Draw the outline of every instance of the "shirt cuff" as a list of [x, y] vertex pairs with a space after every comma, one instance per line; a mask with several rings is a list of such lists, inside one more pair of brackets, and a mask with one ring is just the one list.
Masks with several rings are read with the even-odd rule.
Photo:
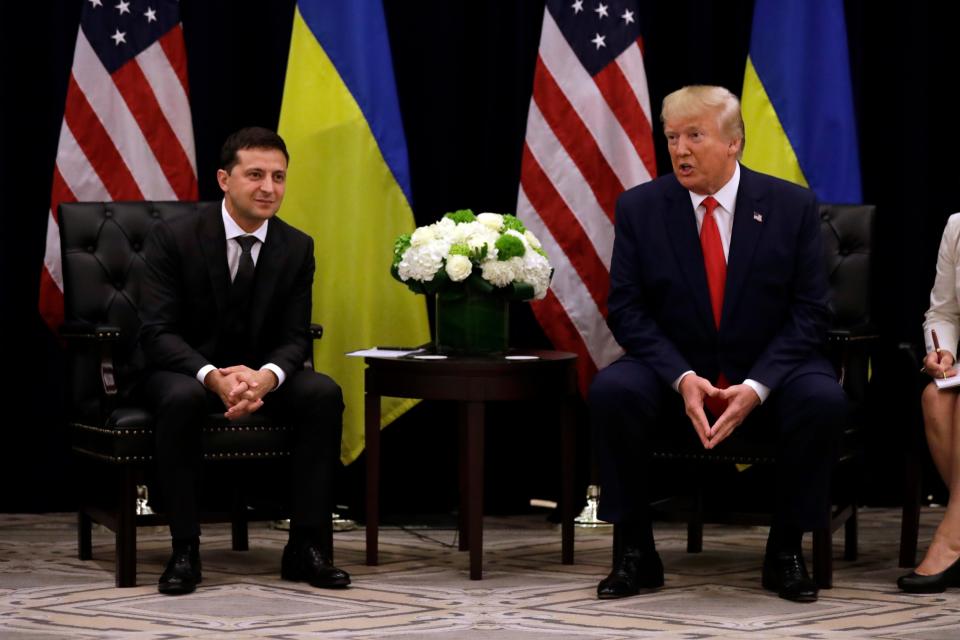
[[208, 374], [216, 368], [214, 365], [208, 364], [203, 367], [197, 372], [196, 377], [201, 384], [205, 386], [205, 379]]
[[672, 383], [672, 387], [675, 391], [679, 392], [679, 385], [685, 376], [696, 373], [692, 370], [688, 370], [683, 373]]
[[761, 404], [766, 400], [770, 393], [770, 388], [752, 379], [745, 379], [743, 383], [744, 384], [751, 387], [758, 395]]
[[282, 369], [276, 365], [272, 363], [265, 363], [261, 368], [261, 370], [266, 369], [270, 370], [276, 375], [277, 379], [277, 384], [274, 390], [284, 383], [285, 375]]

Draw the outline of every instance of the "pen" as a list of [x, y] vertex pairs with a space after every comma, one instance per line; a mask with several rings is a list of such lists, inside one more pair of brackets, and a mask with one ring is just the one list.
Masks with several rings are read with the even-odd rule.
[[[935, 329], [931, 329], [931, 335], [936, 355], [937, 363], [940, 364], [941, 360], [941, 349], [937, 335]], [[941, 372], [942, 379], [946, 379], [946, 378], [945, 372]]]

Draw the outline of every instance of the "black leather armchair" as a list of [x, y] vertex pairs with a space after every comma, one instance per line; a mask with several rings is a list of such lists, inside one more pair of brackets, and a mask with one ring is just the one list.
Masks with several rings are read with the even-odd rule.
[[[859, 431], [869, 369], [869, 347], [876, 342], [877, 336], [871, 324], [869, 295], [872, 229], [876, 208], [871, 205], [821, 205], [821, 226], [834, 318], [828, 337], [828, 348], [839, 379], [854, 407], [841, 441], [840, 464], [847, 465], [860, 455]], [[704, 481], [699, 480], [707, 464], [748, 465], [776, 464], [776, 444], [750, 443], [733, 438], [717, 451], [654, 446], [653, 459], [688, 465], [694, 496], [661, 500], [653, 505], [654, 518], [662, 520], [688, 523], [687, 551], [694, 552], [702, 551], [703, 527], [704, 522], [758, 525], [769, 524], [769, 514], [712, 509], [704, 500]], [[834, 483], [835, 504], [832, 508], [830, 529], [813, 532], [813, 577], [822, 588], [832, 587], [832, 532], [845, 525], [845, 559], [854, 560], [857, 554], [857, 505], [856, 474], [847, 474], [853, 477], [838, 476], [839, 482]]]
[[[126, 397], [123, 390], [131, 372], [130, 358], [139, 328], [140, 285], [146, 265], [142, 248], [153, 228], [176, 217], [195, 214], [200, 204], [187, 202], [64, 203], [59, 210], [66, 322], [61, 332], [69, 348], [68, 378], [71, 444], [79, 467], [78, 546], [80, 559], [92, 559], [91, 524], [94, 520], [116, 532], [116, 586], [127, 587], [136, 585], [136, 526], [166, 524], [162, 515], [137, 514], [137, 486], [151, 473], [154, 450], [153, 417]], [[289, 457], [292, 428], [255, 415], [231, 423], [220, 414], [211, 414], [202, 431], [203, 460], [218, 464], [248, 460], [281, 460]], [[233, 494], [223, 511], [203, 513], [203, 522], [232, 522], [232, 549], [247, 550], [247, 521], [282, 517], [282, 510], [250, 511], [243, 495]], [[314, 339], [320, 338], [322, 328], [313, 326]], [[332, 555], [332, 537], [325, 544]]]

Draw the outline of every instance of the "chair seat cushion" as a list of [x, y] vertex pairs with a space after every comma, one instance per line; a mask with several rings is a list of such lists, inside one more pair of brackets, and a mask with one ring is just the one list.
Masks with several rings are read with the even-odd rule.
[[[92, 421], [74, 422], [70, 424], [72, 447], [79, 454], [117, 463], [133, 463], [153, 460], [155, 450], [154, 417], [150, 412], [134, 407], [119, 407], [112, 412], [105, 424], [96, 426]], [[201, 444], [203, 458], [209, 460], [267, 459], [289, 457], [293, 425], [279, 424], [268, 416], [251, 415], [231, 422], [218, 413], [211, 413], [204, 423]]]

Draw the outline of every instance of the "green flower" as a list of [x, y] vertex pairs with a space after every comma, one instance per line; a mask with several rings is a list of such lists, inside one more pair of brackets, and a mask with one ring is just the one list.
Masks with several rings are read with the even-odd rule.
[[462, 209], [456, 211], [447, 213], [444, 217], [452, 219], [455, 223], [467, 223], [475, 221], [476, 217], [471, 209]]
[[449, 251], [449, 255], [461, 255], [465, 256], [470, 257], [471, 253], [470, 247], [465, 243], [458, 243], [451, 246]]
[[514, 230], [521, 234], [522, 234], [527, 230], [520, 219], [513, 215], [509, 214], [503, 214], [504, 230]]
[[394, 241], [394, 253], [392, 265], [394, 268], [399, 264], [405, 251], [411, 246], [411, 234], [402, 234]]
[[498, 261], [505, 261], [515, 257], [523, 256], [525, 252], [524, 244], [518, 237], [505, 233], [498, 238], [495, 244], [498, 251]]

